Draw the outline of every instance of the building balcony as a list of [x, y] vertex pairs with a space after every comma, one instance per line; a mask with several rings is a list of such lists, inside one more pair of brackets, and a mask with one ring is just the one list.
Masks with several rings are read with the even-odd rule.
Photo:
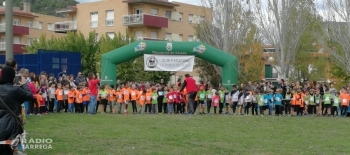
[[[13, 49], [14, 53], [20, 54], [22, 53], [26, 53], [26, 50], [24, 48], [28, 45], [19, 43], [14, 43], [13, 45]], [[0, 42], [0, 51], [6, 51], [6, 43], [4, 42]]]
[[[13, 34], [18, 35], [29, 35], [29, 27], [20, 25], [13, 25]], [[6, 27], [5, 23], [1, 23], [3, 24], [0, 24], [0, 33], [5, 33], [6, 31]]]
[[163, 41], [163, 39], [157, 38], [143, 37], [137, 37], [136, 40], [145, 40], [158, 41]]
[[130, 15], [124, 15], [123, 18], [123, 24], [124, 26], [135, 27], [149, 26], [154, 27], [164, 28], [168, 28], [168, 18], [155, 15], [141, 14], [132, 14]]
[[55, 26], [54, 28], [55, 32], [60, 33], [67, 33], [69, 31], [76, 31], [77, 29], [77, 21], [66, 21], [62, 22], [57, 22], [56, 21]]

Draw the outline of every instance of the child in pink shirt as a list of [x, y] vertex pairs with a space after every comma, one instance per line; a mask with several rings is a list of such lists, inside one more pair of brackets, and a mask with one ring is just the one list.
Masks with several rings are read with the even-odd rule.
[[218, 114], [216, 112], [216, 110], [218, 106], [220, 101], [219, 92], [217, 91], [216, 90], [215, 94], [212, 99], [213, 102], [212, 105], [214, 108], [214, 114]]

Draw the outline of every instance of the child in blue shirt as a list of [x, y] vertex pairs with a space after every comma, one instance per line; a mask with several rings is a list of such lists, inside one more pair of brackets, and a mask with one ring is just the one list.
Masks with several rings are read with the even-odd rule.
[[262, 106], [263, 110], [263, 115], [264, 115], [266, 108], [267, 110], [269, 106], [269, 102], [271, 101], [271, 96], [269, 95], [269, 91], [267, 90], [266, 90], [264, 95], [263, 93], [263, 108]]
[[276, 90], [276, 93], [274, 97], [275, 111], [275, 115], [277, 116], [282, 115], [281, 106], [281, 102], [283, 98], [282, 94], [280, 93], [282, 93], [282, 89], [280, 88]]
[[273, 104], [274, 100], [273, 95], [273, 90], [269, 90], [268, 89], [266, 98], [267, 100], [267, 106], [269, 111], [269, 115], [272, 115], [273, 107], [274, 105]]

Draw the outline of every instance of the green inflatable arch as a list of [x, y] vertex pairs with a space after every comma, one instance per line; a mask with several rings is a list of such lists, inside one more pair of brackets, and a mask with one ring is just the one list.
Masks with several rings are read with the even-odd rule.
[[[123, 63], [141, 56], [144, 54], [172, 55], [193, 55], [204, 60], [214, 64], [222, 67], [222, 84], [230, 89], [232, 84], [237, 84], [238, 76], [237, 68], [238, 62], [237, 58], [234, 56], [222, 51], [201, 42], [195, 42], [155, 41], [137, 41], [130, 44], [114, 50], [109, 52], [102, 55], [101, 78], [101, 83], [114, 84], [116, 83], [116, 65]], [[170, 45], [172, 47], [166, 47]]]

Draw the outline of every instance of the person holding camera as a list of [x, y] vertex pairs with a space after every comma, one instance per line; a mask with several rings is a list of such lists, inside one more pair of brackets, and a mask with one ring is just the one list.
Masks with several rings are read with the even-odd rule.
[[[18, 82], [18, 86], [13, 84], [16, 74], [14, 68], [7, 66], [2, 69], [2, 76], [0, 80], [0, 142], [9, 140], [14, 141], [19, 139], [15, 139], [24, 132], [23, 125], [21, 118], [21, 109], [22, 111], [21, 105], [26, 101], [31, 100], [32, 94], [30, 89], [27, 84], [27, 80], [23, 77], [20, 78], [22, 79]], [[13, 146], [6, 144], [0, 144], [0, 154], [13, 154], [13, 150], [18, 146]]]

